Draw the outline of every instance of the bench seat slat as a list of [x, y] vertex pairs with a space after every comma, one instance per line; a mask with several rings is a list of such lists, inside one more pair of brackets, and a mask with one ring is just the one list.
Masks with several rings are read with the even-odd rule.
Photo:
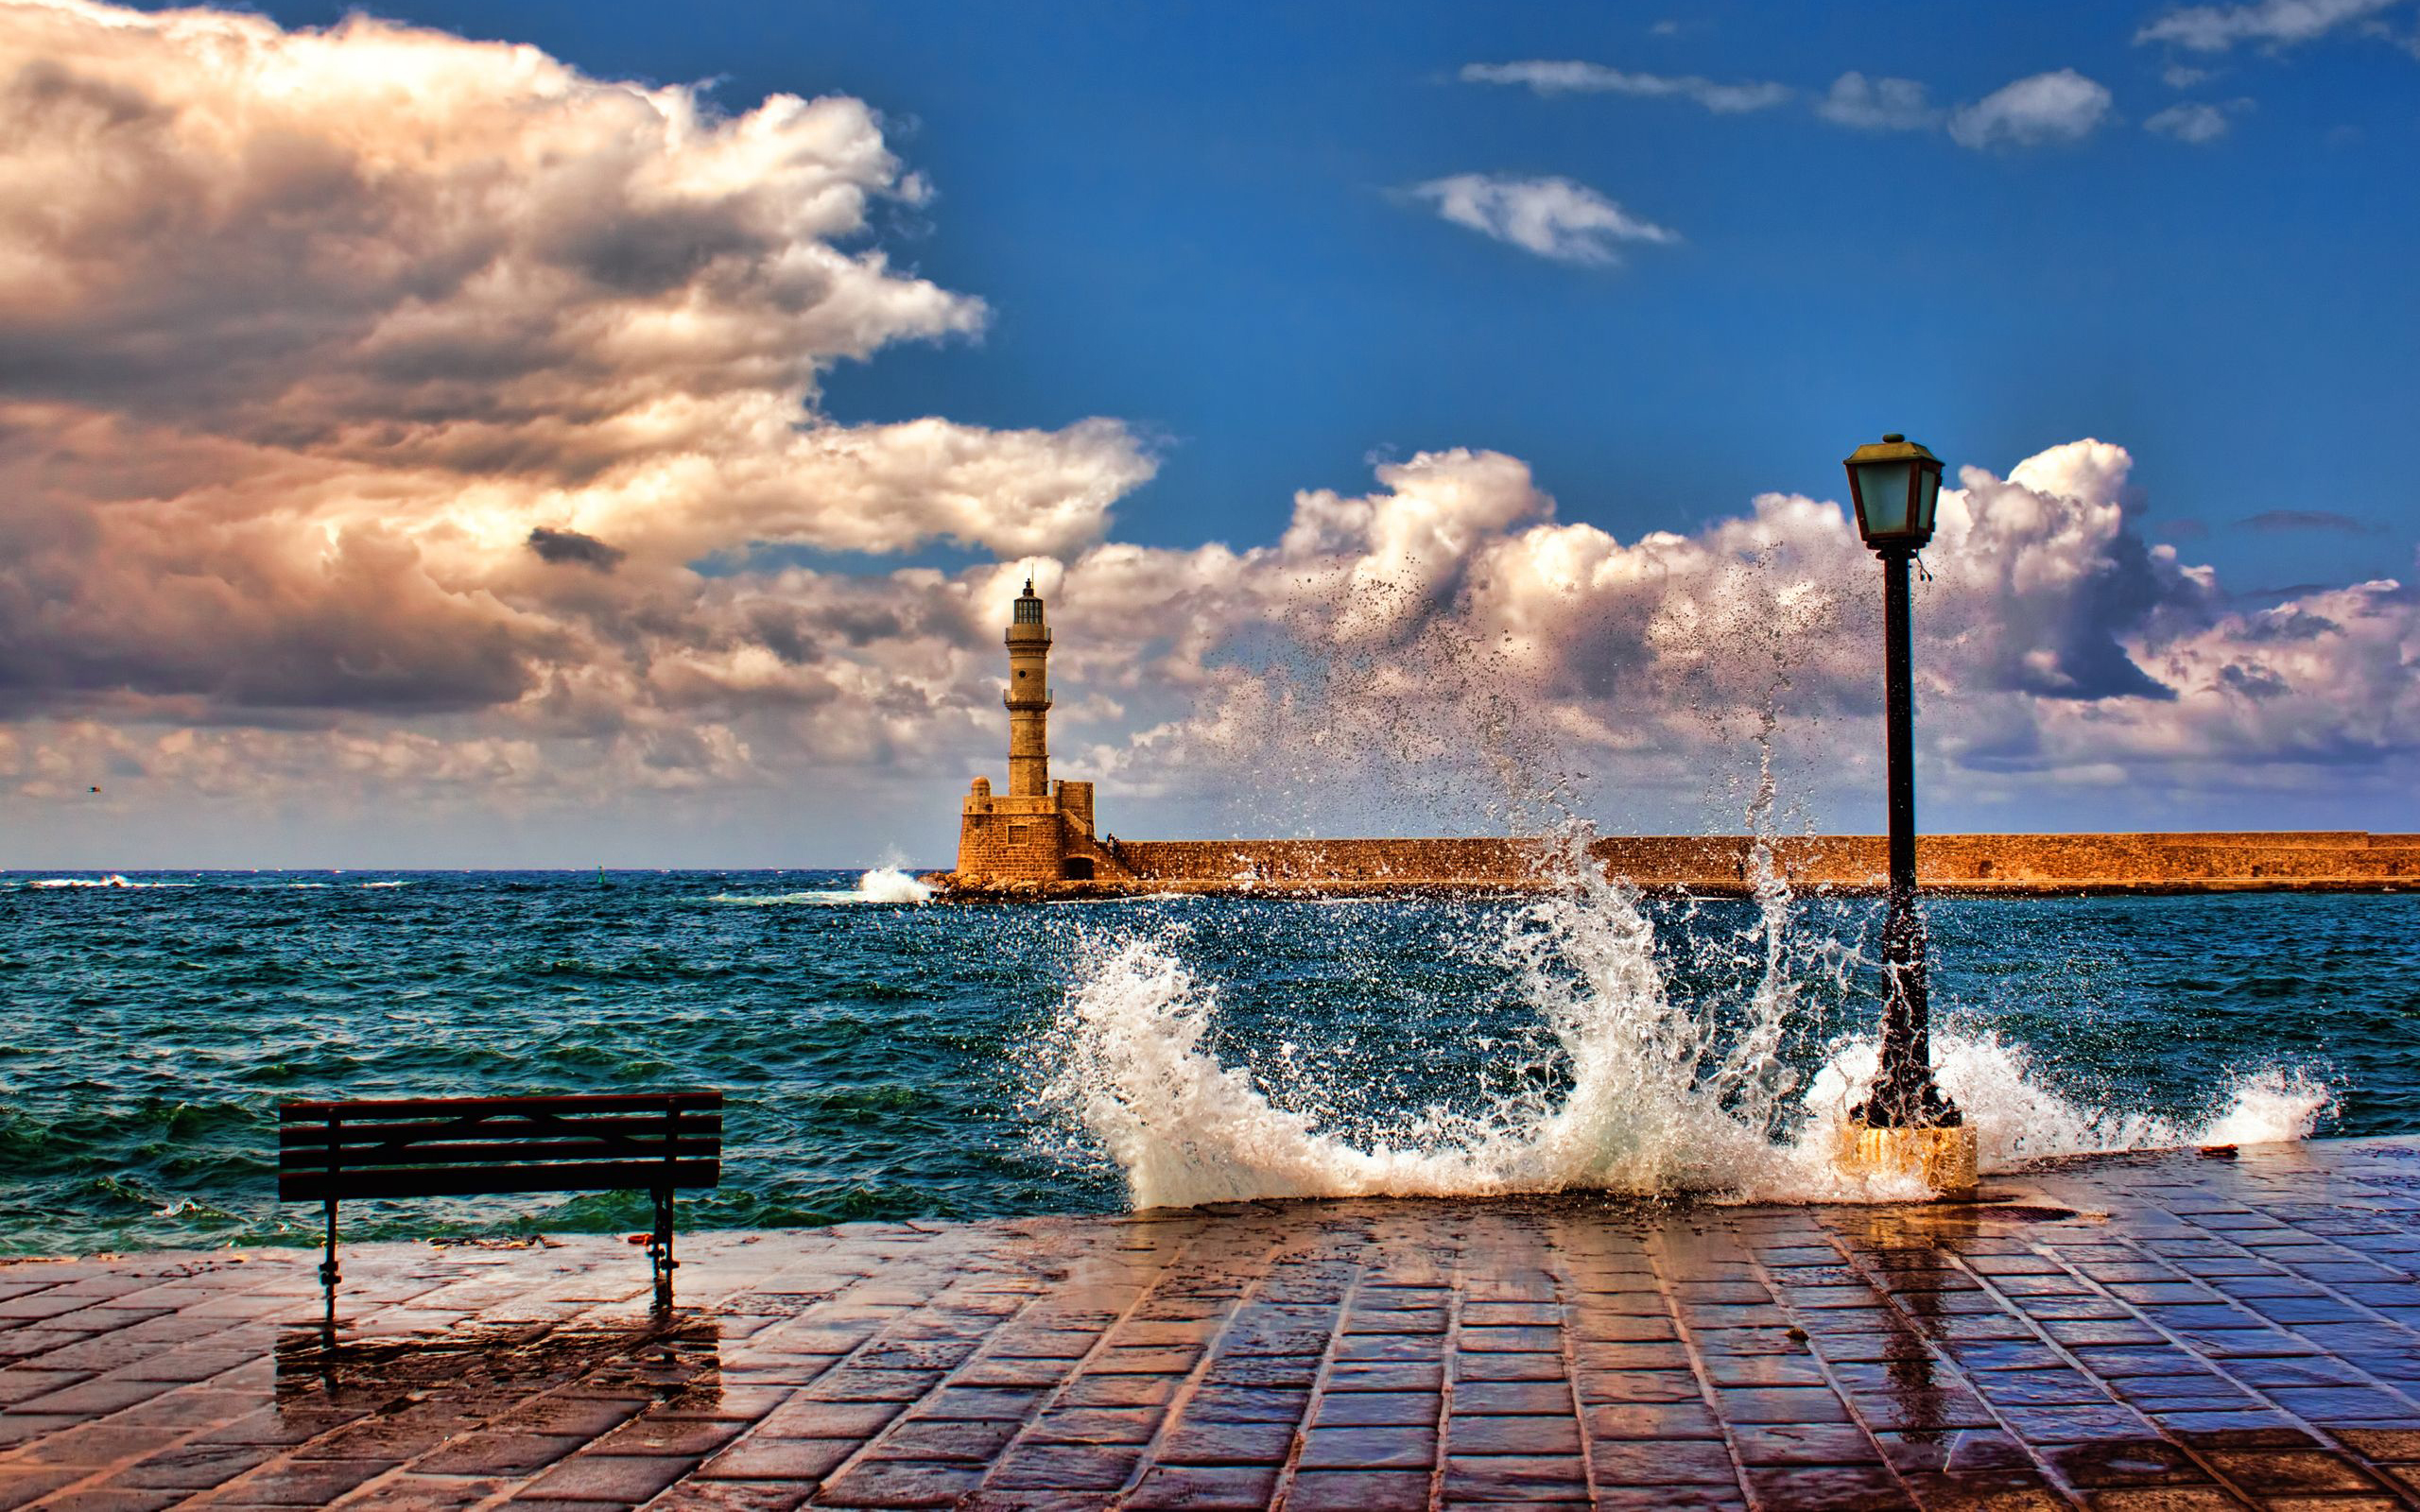
[[[551, 1116], [544, 1118], [498, 1117], [475, 1120], [437, 1119], [382, 1122], [339, 1115], [336, 1143], [343, 1147], [440, 1138], [454, 1141], [574, 1137], [601, 1137], [626, 1134], [662, 1136], [669, 1126], [684, 1138], [719, 1136], [722, 1117], [718, 1111], [683, 1110], [676, 1113], [614, 1114], [595, 1117]], [[280, 1129], [280, 1147], [325, 1149], [329, 1142], [330, 1125], [322, 1118], [305, 1122], [288, 1122]]]
[[664, 1187], [683, 1188], [713, 1187], [718, 1184], [719, 1160], [689, 1160], [667, 1162], [658, 1160], [356, 1170], [339, 1171], [332, 1184], [325, 1169], [281, 1171], [278, 1193], [282, 1201], [322, 1201], [333, 1195], [340, 1200], [568, 1191], [647, 1191]]
[[324, 1122], [332, 1112], [342, 1118], [454, 1117], [475, 1112], [493, 1113], [518, 1108], [537, 1112], [608, 1110], [626, 1113], [648, 1108], [721, 1107], [724, 1094], [717, 1090], [624, 1094], [572, 1094], [524, 1096], [298, 1101], [280, 1106], [284, 1122], [311, 1121]]
[[[685, 1138], [671, 1143], [670, 1150], [661, 1137], [653, 1140], [628, 1138], [602, 1140], [581, 1138], [467, 1143], [423, 1143], [392, 1148], [375, 1146], [345, 1149], [339, 1158], [338, 1171], [410, 1166], [461, 1166], [575, 1160], [638, 1160], [716, 1157], [721, 1148], [718, 1137]], [[287, 1149], [281, 1153], [280, 1171], [315, 1171], [324, 1176], [329, 1165], [324, 1149]]]

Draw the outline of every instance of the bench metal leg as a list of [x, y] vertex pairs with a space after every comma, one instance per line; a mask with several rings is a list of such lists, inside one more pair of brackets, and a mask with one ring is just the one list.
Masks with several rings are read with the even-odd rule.
[[325, 1329], [332, 1336], [335, 1326], [335, 1291], [339, 1276], [337, 1255], [337, 1202], [333, 1196], [324, 1202], [325, 1221], [325, 1245], [324, 1257], [319, 1268], [319, 1275], [323, 1286]]
[[654, 1227], [648, 1245], [648, 1252], [651, 1261], [654, 1287], [654, 1307], [659, 1312], [668, 1312], [673, 1306], [673, 1271], [678, 1267], [673, 1253], [673, 1190], [668, 1188], [654, 1189]]

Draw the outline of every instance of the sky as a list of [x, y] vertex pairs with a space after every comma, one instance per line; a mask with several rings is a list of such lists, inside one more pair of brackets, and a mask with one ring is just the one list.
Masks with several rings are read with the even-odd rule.
[[1126, 835], [1459, 833], [1582, 816], [1615, 833], [1738, 829], [1769, 765], [1784, 828], [1879, 828], [1878, 573], [1841, 511], [1842, 455], [1893, 429], [1949, 462], [1943, 524], [1917, 592], [1920, 815], [1928, 829], [2420, 828], [2420, 0], [1970, 6], [445, 5], [163, 9], [0, 1], [0, 867], [944, 865], [968, 779], [1005, 776], [1000, 626], [1028, 573], [1052, 601], [1057, 772], [1098, 780], [1101, 823]]

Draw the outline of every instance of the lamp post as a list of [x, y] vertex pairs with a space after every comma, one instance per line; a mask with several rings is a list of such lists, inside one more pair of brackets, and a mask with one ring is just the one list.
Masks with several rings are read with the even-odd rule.
[[1977, 1182], [1974, 1133], [1933, 1081], [1929, 1063], [1928, 987], [1925, 928], [1917, 907], [1912, 740], [1912, 696], [1910, 565], [1933, 534], [1943, 464], [1927, 449], [1893, 432], [1877, 443], [1861, 446], [1845, 461], [1858, 529], [1884, 566], [1888, 868], [1884, 950], [1885, 1000], [1879, 1069], [1868, 1100], [1850, 1113], [1851, 1162], [1869, 1168], [1908, 1172], [1946, 1192], [1970, 1191]]

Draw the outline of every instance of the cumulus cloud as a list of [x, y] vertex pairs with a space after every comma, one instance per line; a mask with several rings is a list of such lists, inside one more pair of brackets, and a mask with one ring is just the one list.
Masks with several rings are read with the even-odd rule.
[[1944, 113], [1930, 104], [1927, 86], [1916, 80], [1890, 77], [1871, 77], [1852, 70], [1840, 76], [1814, 107], [1818, 116], [1834, 124], [1866, 131], [1927, 130], [1940, 124]]
[[2195, 51], [2218, 53], [2246, 42], [2282, 47], [2311, 42], [2339, 30], [2374, 21], [2378, 15], [2401, 4], [2403, 0], [2256, 0], [2251, 4], [2191, 6], [2175, 9], [2142, 26], [2135, 35], [2136, 43], [2165, 43]]
[[1979, 150], [1996, 146], [2029, 146], [2082, 141], [2108, 120], [2112, 112], [2112, 95], [2104, 86], [2072, 69], [2062, 69], [2020, 78], [1953, 112], [1948, 121], [1949, 135], [1962, 146]]
[[[1406, 770], [1477, 769], [1484, 790], [1507, 774], [1550, 786], [1576, 771], [1614, 772], [1633, 813], [1656, 790], [1694, 795], [1776, 705], [1783, 739], [1830, 767], [1834, 718], [1871, 719], [1878, 696], [1872, 560], [1838, 503], [1774, 493], [1692, 534], [1653, 532], [1627, 542], [1586, 522], [1565, 521], [1522, 463], [1498, 454], [1455, 450], [1380, 467], [1374, 492], [1298, 494], [1292, 526], [1273, 547], [1169, 554], [1105, 546], [1067, 565], [1055, 605], [1063, 649], [1133, 623], [1136, 603], [1162, 602], [1205, 635], [1158, 646], [1156, 662], [1121, 674], [1120, 697], [1150, 684], [1186, 690], [1188, 710], [1086, 757], [1124, 787], [1153, 790], [1173, 771], [1318, 773], [1362, 794], [1407, 792]], [[2090, 439], [2050, 449], [2000, 474], [1969, 466], [1945, 492], [1918, 619], [1928, 755], [1986, 783], [2057, 782], [2086, 768], [2146, 783], [2252, 782], [2312, 761], [2357, 764], [2394, 779], [2420, 748], [2420, 600], [2394, 581], [2305, 592], [2258, 613], [2234, 610], [2213, 574], [2140, 537], [2128, 453]], [[1147, 717], [1145, 699], [1125, 705], [1130, 728]]]
[[1523, 179], [1465, 173], [1431, 180], [1407, 191], [1410, 198], [1432, 204], [1443, 218], [1550, 259], [1584, 265], [1609, 265], [1618, 262], [1618, 245], [1627, 242], [1669, 243], [1679, 240], [1677, 233], [1634, 215], [1592, 188], [1560, 177]]
[[1668, 76], [1620, 71], [1589, 61], [1536, 60], [1495, 64], [1474, 63], [1463, 66], [1460, 76], [1463, 81], [1524, 86], [1542, 95], [1582, 93], [1609, 93], [1646, 97], [1670, 97], [1689, 100], [1716, 113], [1746, 113], [1772, 108], [1791, 99], [1795, 92], [1787, 86], [1772, 81], [1719, 82], [1698, 76]]
[[692, 567], [772, 544], [890, 553], [942, 540], [994, 553], [1067, 552], [1103, 536], [1113, 502], [1152, 472], [1147, 449], [1115, 421], [1003, 433], [935, 419], [843, 427], [816, 413], [822, 373], [894, 343], [976, 336], [983, 304], [893, 266], [872, 236], [879, 206], [919, 204], [930, 191], [897, 161], [863, 101], [777, 96], [724, 114], [691, 91], [593, 79], [530, 47], [475, 43], [357, 15], [328, 30], [285, 30], [265, 18], [199, 9], [146, 14], [77, 0], [14, 0], [0, 17], [0, 709], [244, 721], [498, 708], [532, 728], [655, 718], [666, 648], [745, 637]]

